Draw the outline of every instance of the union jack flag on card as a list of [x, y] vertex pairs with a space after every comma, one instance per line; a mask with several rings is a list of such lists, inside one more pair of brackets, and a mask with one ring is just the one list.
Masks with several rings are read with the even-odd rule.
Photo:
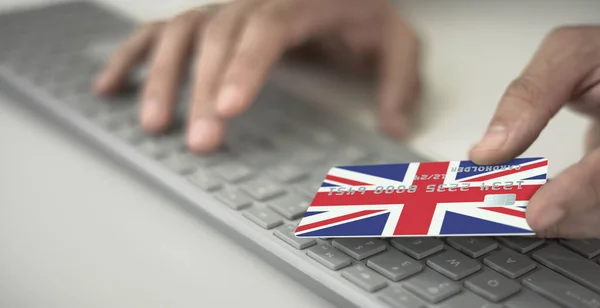
[[477, 165], [471, 161], [415, 162], [403, 164], [393, 164], [335, 167], [330, 170], [316, 194], [302, 220], [294, 232], [297, 237], [329, 238], [352, 237], [456, 236], [511, 236], [534, 235], [525, 218], [525, 209], [530, 198], [547, 181], [548, 159], [536, 157], [532, 158], [518, 158], [503, 164], [495, 165]]

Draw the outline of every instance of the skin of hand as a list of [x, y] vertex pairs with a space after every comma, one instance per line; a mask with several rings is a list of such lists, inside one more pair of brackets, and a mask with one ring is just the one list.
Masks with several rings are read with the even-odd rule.
[[532, 197], [527, 207], [526, 216], [529, 225], [538, 235], [543, 237], [582, 238], [600, 237], [600, 60], [600, 26], [571, 26], [556, 29], [547, 36], [530, 62], [519, 76], [507, 88], [481, 141], [470, 150], [470, 158], [478, 164], [494, 164], [508, 161], [523, 153], [536, 139], [555, 114], [565, 105], [590, 117], [592, 124], [585, 140], [586, 150], [585, 156], [539, 189]]
[[384, 0], [242, 0], [202, 7], [185, 12], [169, 20], [147, 24], [136, 30], [115, 54], [97, 78], [93, 88], [98, 94], [109, 96], [123, 87], [131, 70], [148, 57], [150, 70], [142, 92], [140, 122], [147, 132], [158, 133], [170, 126], [182, 76], [194, 55], [197, 63], [192, 67], [191, 98], [187, 130], [187, 142], [190, 149], [198, 153], [215, 151], [222, 141], [227, 122], [248, 108], [264, 83], [271, 68], [287, 54], [310, 50], [322, 59], [349, 69], [366, 69], [374, 73], [378, 82], [378, 112], [382, 128], [395, 137], [402, 138], [408, 135], [419, 94], [419, 43], [413, 31]]

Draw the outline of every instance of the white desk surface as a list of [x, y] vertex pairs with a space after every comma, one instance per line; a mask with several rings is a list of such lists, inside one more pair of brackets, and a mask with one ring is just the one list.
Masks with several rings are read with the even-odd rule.
[[[247, 306], [265, 307], [327, 307], [331, 306], [255, 256], [181, 211], [166, 199], [84, 146], [44, 124], [38, 117], [16, 106], [5, 97], [0, 97], [0, 307], [242, 307]], [[546, 32], [555, 26], [568, 23], [596, 22], [600, 5], [599, 1], [419, 1], [401, 2], [404, 13], [422, 33], [426, 48], [425, 71], [427, 86], [423, 114], [427, 124], [411, 142], [412, 146], [432, 158], [464, 159], [468, 149], [483, 131], [505, 86], [525, 64]], [[536, 143], [525, 155], [539, 155], [549, 157], [552, 175], [579, 159], [585, 120], [564, 110], [552, 122]], [[141, 19], [149, 19], [169, 15], [202, 2], [198, 0], [158, 1], [134, 1], [104, 0]], [[320, 97], [345, 103], [362, 96], [344, 97], [336, 96], [334, 82], [325, 87], [311, 89]], [[50, 2], [46, 0], [2, 0], [2, 9], [25, 4]]]

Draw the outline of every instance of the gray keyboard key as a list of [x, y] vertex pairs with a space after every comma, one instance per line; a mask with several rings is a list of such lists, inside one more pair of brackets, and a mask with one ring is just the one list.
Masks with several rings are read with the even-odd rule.
[[496, 249], [498, 246], [497, 242], [490, 238], [486, 237], [450, 237], [447, 241], [449, 245], [473, 258], [477, 258]]
[[307, 255], [320, 263], [330, 269], [335, 271], [348, 266], [352, 263], [352, 259], [336, 248], [328, 244], [318, 244], [312, 247], [307, 251]]
[[166, 150], [158, 145], [154, 139], [150, 138], [145, 140], [138, 144], [138, 149], [143, 153], [153, 158], [162, 158], [166, 154]]
[[313, 198], [314, 197], [321, 186], [323, 181], [323, 177], [318, 179], [314, 177], [306, 179], [300, 183], [297, 184], [297, 188], [299, 192], [311, 198]]
[[303, 216], [310, 204], [310, 201], [305, 197], [295, 193], [288, 193], [280, 197], [270, 201], [266, 204], [272, 209], [289, 220], [294, 220]]
[[290, 245], [296, 249], [301, 250], [307, 248], [316, 244], [316, 239], [312, 238], [300, 238], [295, 236], [296, 225], [288, 224], [284, 224], [284, 225], [277, 227], [274, 232], [274, 235]]
[[210, 192], [217, 190], [223, 186], [220, 180], [210, 172], [200, 169], [202, 170], [197, 170], [188, 176], [188, 180], [203, 190]]
[[227, 163], [235, 158], [229, 151], [225, 149], [221, 149], [213, 153], [198, 155], [194, 155], [195, 159], [194, 161], [198, 164], [203, 167], [210, 167], [217, 166], [223, 163]]
[[498, 302], [520, 291], [520, 286], [518, 283], [492, 271], [483, 271], [483, 272], [475, 275], [469, 278], [465, 281], [465, 286], [472, 291], [481, 296], [493, 302]]
[[391, 286], [379, 292], [380, 296], [379, 297], [380, 299], [393, 307], [400, 308], [427, 308], [427, 306], [419, 299], [402, 288], [397, 286]]
[[265, 201], [274, 197], [281, 195], [285, 193], [284, 189], [279, 185], [273, 182], [263, 178], [255, 178], [243, 184], [241, 187], [244, 191], [254, 198], [260, 201]]
[[481, 264], [477, 261], [470, 258], [458, 252], [452, 251], [446, 251], [427, 260], [427, 265], [438, 272], [454, 280], [459, 280], [472, 274], [478, 271], [482, 268]]
[[342, 269], [341, 276], [352, 282], [358, 286], [369, 292], [374, 292], [383, 288], [387, 286], [387, 281], [381, 276], [377, 273], [362, 264], [358, 264], [343, 270]]
[[371, 258], [367, 262], [367, 266], [369, 267], [393, 281], [399, 281], [415, 274], [419, 272], [423, 269], [423, 265], [417, 261], [396, 250], [389, 250], [389, 251]]
[[217, 199], [224, 203], [231, 208], [235, 210], [239, 210], [247, 207], [252, 205], [252, 199], [245, 193], [235, 188], [228, 187], [216, 193], [215, 196]]
[[600, 266], [592, 261], [584, 258], [577, 254], [561, 246], [554, 244], [552, 244], [534, 253], [532, 257], [533, 259], [567, 277], [595, 291], [600, 293]]
[[286, 164], [284, 165], [278, 165], [269, 170], [268, 172], [270, 176], [279, 181], [286, 183], [290, 183], [298, 181], [304, 179], [308, 174], [307, 172], [299, 167], [294, 165]]
[[[491, 304], [487, 301], [471, 292], [462, 292], [446, 300], [441, 304], [440, 308], [487, 308]], [[493, 308], [492, 306], [488, 308]]]
[[534, 273], [523, 279], [522, 284], [533, 291], [565, 307], [574, 308], [585, 307], [596, 308], [600, 307], [600, 295], [599, 295], [559, 274], [546, 269], [534, 272]]
[[407, 280], [403, 287], [427, 301], [431, 303], [438, 303], [460, 292], [460, 287], [453, 282], [437, 273], [430, 271], [426, 271]]
[[600, 239], [587, 239], [585, 240], [561, 240], [561, 244], [565, 246], [579, 254], [589, 259], [594, 258], [600, 254]]
[[283, 224], [283, 218], [273, 211], [268, 208], [264, 206], [254, 206], [247, 210], [242, 215], [249, 219], [261, 227], [265, 229], [271, 229], [280, 225]]
[[526, 253], [544, 244], [545, 240], [540, 238], [526, 237], [500, 237], [497, 239], [510, 248], [518, 252], [522, 253]]
[[323, 161], [327, 158], [323, 152], [319, 150], [311, 147], [306, 147], [294, 153], [290, 159], [295, 162], [299, 163], [301, 165], [312, 165]]
[[131, 144], [136, 144], [141, 141], [144, 137], [144, 133], [140, 127], [136, 125], [137, 126], [130, 126], [132, 127], [127, 126], [120, 128], [122, 129], [117, 130], [116, 135], [127, 142]]
[[520, 292], [514, 296], [510, 298], [504, 303], [505, 307], [510, 308], [559, 308], [559, 306], [540, 296], [530, 291], [525, 289]]
[[386, 250], [386, 244], [381, 240], [373, 238], [340, 238], [332, 240], [332, 245], [356, 260], [361, 260], [369, 257]]
[[176, 173], [185, 174], [192, 172], [195, 168], [194, 164], [180, 154], [176, 153], [165, 158], [162, 163], [170, 169], [176, 172]]
[[363, 162], [371, 157], [370, 153], [363, 149], [355, 146], [346, 146], [341, 149], [337, 155], [340, 161], [344, 164], [355, 164]]
[[410, 238], [395, 238], [391, 240], [391, 245], [401, 251], [418, 260], [422, 259], [440, 251], [444, 248], [443, 242], [438, 239], [425, 237], [426, 238]]
[[252, 169], [240, 163], [234, 162], [226, 163], [214, 167], [213, 170], [217, 175], [221, 177], [225, 180], [231, 183], [238, 183], [249, 178], [253, 176], [254, 172]]
[[516, 253], [510, 250], [500, 250], [502, 251], [495, 252], [487, 256], [483, 259], [483, 263], [498, 272], [510, 278], [514, 279], [527, 273], [536, 268], [536, 263], [527, 256], [525, 255]]

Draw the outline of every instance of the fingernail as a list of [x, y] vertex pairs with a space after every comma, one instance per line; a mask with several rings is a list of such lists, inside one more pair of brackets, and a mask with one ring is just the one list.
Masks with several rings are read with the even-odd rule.
[[231, 85], [227, 85], [220, 91], [218, 95], [217, 106], [218, 112], [223, 115], [230, 115], [236, 113], [240, 108], [241, 102], [241, 98], [239, 90], [237, 87]]
[[505, 143], [507, 139], [507, 130], [505, 126], [499, 125], [490, 126], [480, 142], [474, 147], [474, 149], [481, 150], [486, 150], [497, 149], [501, 147]]
[[100, 91], [104, 91], [106, 87], [107, 82], [107, 78], [105, 74], [101, 74], [96, 77], [93, 87], [94, 85], [95, 90]]
[[158, 122], [162, 116], [163, 110], [163, 106], [156, 101], [147, 101], [142, 104], [143, 108], [143, 123], [145, 127], [152, 127], [156, 125], [154, 124]]
[[189, 133], [189, 145], [193, 150], [204, 151], [210, 150], [218, 141], [218, 139], [220, 132], [220, 128], [216, 120], [208, 119], [201, 118], [196, 120], [191, 127]]

